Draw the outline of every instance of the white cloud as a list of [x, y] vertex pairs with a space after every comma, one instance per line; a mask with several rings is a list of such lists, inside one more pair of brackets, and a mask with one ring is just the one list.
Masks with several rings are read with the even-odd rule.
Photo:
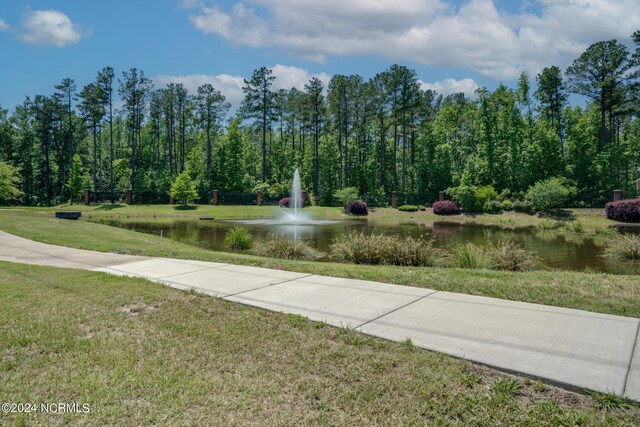
[[11, 28], [9, 24], [7, 23], [2, 19], [0, 19], [0, 32], [2, 32], [10, 29]]
[[198, 87], [204, 84], [210, 84], [220, 91], [233, 106], [237, 107], [243, 98], [242, 87], [244, 83], [242, 76], [233, 76], [226, 74], [215, 75], [195, 74], [176, 76], [164, 75], [159, 75], [152, 78], [156, 87], [160, 87], [172, 83], [182, 83], [190, 94], [196, 94]]
[[423, 90], [432, 90], [444, 96], [459, 93], [463, 93], [467, 96], [472, 98], [475, 97], [475, 91], [480, 87], [473, 79], [467, 78], [459, 80], [448, 78], [447, 79], [432, 83], [421, 81], [418, 82]]
[[79, 42], [82, 38], [90, 35], [88, 32], [84, 31], [76, 24], [72, 22], [68, 16], [61, 12], [53, 10], [37, 10], [28, 13], [23, 22], [23, 31], [21, 38], [24, 42], [35, 45], [48, 46], [63, 47], [70, 44]]
[[469, 0], [460, 7], [455, 7], [442, 0], [246, 0], [225, 11], [215, 5], [197, 7], [190, 19], [194, 26], [205, 34], [213, 34], [239, 44], [255, 47], [286, 47], [302, 58], [322, 62], [329, 56], [374, 55], [400, 61], [416, 61], [429, 66], [471, 69], [493, 79], [515, 79], [523, 69], [535, 75], [542, 67], [553, 64], [564, 67], [595, 41], [615, 38], [628, 42], [632, 33], [640, 27], [640, 0], [536, 0], [538, 13], [534, 15], [527, 6], [516, 14], [499, 11], [492, 0]]
[[[212, 75], [196, 74], [177, 76], [159, 75], [152, 78], [157, 88], [167, 84], [174, 83], [182, 83], [191, 94], [197, 93], [197, 88], [202, 85], [208, 83], [212, 85], [223, 94], [232, 105], [232, 110], [235, 110], [240, 104], [244, 98], [244, 94], [242, 88], [244, 85], [244, 76], [234, 76], [226, 74]], [[274, 82], [273, 89], [290, 89], [293, 87], [303, 90], [305, 84], [314, 76], [319, 78], [325, 85], [325, 89], [331, 77], [327, 73], [311, 74], [303, 69], [296, 67], [277, 64], [271, 68], [276, 79]]]

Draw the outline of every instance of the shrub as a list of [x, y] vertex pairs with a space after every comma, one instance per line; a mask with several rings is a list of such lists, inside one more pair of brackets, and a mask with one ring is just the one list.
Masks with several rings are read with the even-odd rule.
[[490, 245], [489, 252], [494, 264], [494, 268], [498, 270], [513, 271], [528, 271], [533, 270], [539, 266], [540, 264], [538, 257], [528, 250], [517, 245], [513, 242], [508, 240], [500, 242], [496, 245]]
[[502, 204], [500, 201], [496, 200], [490, 200], [484, 203], [484, 212], [491, 213], [497, 213], [501, 212], [502, 208]]
[[624, 222], [640, 222], [640, 199], [629, 199], [627, 200], [623, 200], [607, 203], [605, 206], [606, 215], [608, 219]]
[[506, 211], [513, 211], [514, 209], [514, 205], [509, 199], [502, 201], [501, 206], [501, 210]]
[[287, 208], [289, 207], [290, 199], [289, 197], [286, 197], [279, 200], [279, 207], [283, 208]]
[[488, 202], [492, 201], [496, 201], [500, 198], [493, 186], [487, 185], [477, 189], [477, 194], [478, 206], [485, 207]]
[[438, 201], [434, 203], [432, 207], [433, 209], [433, 213], [437, 215], [456, 215], [461, 213], [460, 205], [454, 201], [446, 200], [448, 201]]
[[176, 202], [182, 202], [186, 206], [190, 200], [192, 201], [198, 198], [198, 194], [196, 190], [195, 184], [186, 170], [179, 175], [175, 179], [171, 186], [170, 193]]
[[560, 179], [556, 178], [552, 178], [547, 180], [538, 182], [530, 187], [526, 194], [526, 198], [531, 204], [534, 210], [539, 211], [547, 211], [552, 209], [565, 207], [567, 200], [570, 195], [570, 191], [565, 187]]
[[446, 193], [454, 200], [459, 203], [465, 212], [480, 212], [484, 206], [479, 202], [478, 195], [478, 191], [477, 187], [473, 186], [461, 185], [457, 187], [447, 188]]
[[605, 255], [610, 258], [620, 260], [640, 260], [640, 236], [627, 234], [625, 235], [616, 235], [606, 244]]
[[426, 211], [427, 207], [430, 207], [431, 205], [427, 203], [428, 204], [422, 205], [418, 205], [419, 210], [422, 211]]
[[336, 238], [331, 246], [331, 257], [337, 260], [362, 264], [378, 265], [376, 264], [410, 266], [433, 266], [442, 256], [442, 251], [433, 247], [433, 239], [429, 240], [421, 237], [416, 239], [409, 237], [402, 240], [395, 236], [391, 236], [375, 233], [369, 235], [353, 232]]
[[251, 235], [248, 230], [244, 227], [238, 226], [234, 226], [229, 230], [225, 236], [224, 243], [225, 247], [232, 250], [240, 250], [249, 249], [252, 244], [252, 239]]
[[346, 206], [350, 203], [355, 203], [358, 199], [358, 190], [354, 187], [345, 187], [345, 188], [338, 190], [334, 193], [334, 198], [340, 202], [342, 206]]
[[480, 246], [469, 243], [461, 245], [454, 249], [453, 256], [455, 265], [462, 268], [479, 269], [487, 269], [511, 271], [529, 271], [534, 269], [540, 265], [539, 259], [534, 254], [510, 241], [502, 241], [497, 244], [489, 244], [484, 246]]
[[399, 207], [398, 210], [404, 212], [417, 212], [419, 209], [420, 208], [416, 205], [403, 205]]
[[366, 215], [368, 214], [367, 203], [361, 200], [359, 200], [355, 202], [349, 202], [346, 206], [346, 212], [353, 215]]
[[529, 202], [525, 200], [517, 200], [513, 202], [513, 208], [516, 212], [531, 213], [533, 212], [533, 208], [530, 202]]
[[493, 269], [494, 267], [493, 259], [489, 255], [482, 247], [470, 243], [464, 245], [460, 245], [454, 249], [453, 254], [455, 265], [460, 268], [477, 269]]
[[314, 260], [323, 256], [317, 251], [308, 245], [305, 241], [292, 239], [291, 237], [287, 236], [272, 235], [266, 240], [262, 240], [257, 242], [251, 251], [257, 255], [285, 259], [301, 259]]

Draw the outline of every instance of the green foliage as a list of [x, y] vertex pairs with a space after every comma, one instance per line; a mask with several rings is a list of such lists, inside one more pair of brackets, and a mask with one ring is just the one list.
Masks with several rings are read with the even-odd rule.
[[501, 202], [500, 209], [504, 211], [512, 211], [514, 210], [514, 206], [513, 202], [507, 199]]
[[511, 397], [520, 394], [523, 390], [523, 386], [518, 380], [514, 378], [510, 378], [501, 376], [497, 378], [491, 386], [491, 390], [495, 395], [499, 395], [507, 397]]
[[302, 240], [295, 240], [288, 236], [272, 235], [268, 239], [259, 241], [254, 244], [252, 251], [255, 255], [285, 259], [296, 259], [315, 260], [322, 257], [322, 254], [313, 248], [306, 242]]
[[449, 188], [446, 190], [446, 194], [459, 203], [465, 212], [481, 212], [483, 207], [480, 203], [478, 197], [477, 187], [468, 185], [459, 185], [461, 186]]
[[559, 228], [562, 224], [560, 222], [552, 220], [553, 219], [543, 218], [537, 223], [537, 227], [538, 229], [543, 231], [547, 230], [551, 230]]
[[526, 194], [526, 198], [531, 204], [534, 210], [539, 211], [548, 211], [552, 209], [565, 207], [567, 201], [571, 193], [570, 190], [565, 187], [560, 179], [556, 178], [552, 178], [547, 180], [538, 182], [529, 188]]
[[405, 239], [401, 239], [396, 236], [389, 236], [379, 233], [373, 233], [369, 235], [363, 233], [353, 232], [347, 235], [342, 235], [336, 238], [331, 246], [331, 257], [339, 261], [351, 262], [356, 264], [418, 266], [432, 266], [438, 263], [443, 255], [441, 251], [433, 246], [433, 241], [421, 237], [416, 239], [409, 237]]
[[502, 206], [503, 202], [501, 202], [498, 200], [490, 200], [484, 203], [483, 211], [487, 213], [498, 213], [502, 210]]
[[187, 170], [176, 177], [172, 185], [171, 184], [170, 195], [178, 202], [182, 202], [186, 206], [188, 202], [194, 200], [198, 198], [198, 194], [194, 183]]
[[539, 260], [534, 254], [510, 241], [502, 241], [495, 244], [489, 244], [481, 246], [469, 243], [456, 247], [453, 252], [453, 260], [455, 265], [460, 268], [502, 270], [507, 271], [528, 271], [536, 269], [540, 264]]
[[488, 202], [496, 200], [496, 201], [500, 198], [493, 186], [489, 185], [486, 186], [478, 187], [476, 196], [478, 204], [484, 207]]
[[252, 244], [252, 237], [247, 228], [240, 226], [234, 226], [227, 232], [225, 236], [224, 243], [225, 247], [232, 250], [243, 250], [251, 248]]
[[84, 177], [85, 173], [82, 167], [81, 157], [77, 154], [73, 156], [73, 161], [72, 166], [67, 183], [67, 188], [69, 189], [71, 196], [71, 200], [72, 204], [76, 198], [80, 199], [82, 197]]
[[398, 206], [398, 210], [404, 212], [416, 212], [420, 210], [420, 209], [418, 205], [403, 205], [399, 207]]
[[453, 252], [453, 258], [456, 266], [461, 268], [476, 269], [494, 269], [494, 264], [493, 260], [489, 255], [482, 247], [470, 243], [466, 243], [455, 248]]
[[606, 256], [612, 259], [634, 261], [640, 260], [640, 236], [629, 234], [616, 234], [612, 236], [606, 246], [605, 253]]
[[19, 174], [19, 169], [5, 162], [0, 162], [0, 203], [14, 202], [22, 193], [19, 188], [20, 179]]
[[349, 203], [356, 202], [358, 199], [358, 190], [354, 187], [347, 187], [337, 190], [334, 194], [334, 198], [338, 200], [342, 206], [346, 206]]

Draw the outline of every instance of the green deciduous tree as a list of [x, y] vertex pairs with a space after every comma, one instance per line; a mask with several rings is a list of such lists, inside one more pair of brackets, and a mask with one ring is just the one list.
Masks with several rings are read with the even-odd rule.
[[185, 171], [179, 174], [171, 185], [170, 194], [176, 201], [181, 202], [186, 206], [190, 200], [191, 201], [198, 199], [198, 194], [196, 190], [195, 184], [187, 171]]
[[19, 188], [20, 181], [19, 170], [13, 166], [5, 162], [0, 161], [0, 203], [7, 203], [15, 201], [22, 195], [22, 193]]

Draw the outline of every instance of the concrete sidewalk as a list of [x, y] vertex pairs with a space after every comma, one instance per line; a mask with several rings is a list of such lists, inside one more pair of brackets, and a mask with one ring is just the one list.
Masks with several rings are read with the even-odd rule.
[[410, 339], [417, 346], [507, 370], [542, 378], [553, 382], [605, 392], [611, 391], [640, 401], [640, 343], [638, 338], [640, 319], [452, 293], [412, 287], [209, 262], [125, 256], [45, 245], [0, 232], [0, 260], [87, 269], [148, 279], [180, 289], [194, 289], [227, 300], [275, 311], [298, 314], [336, 326], [353, 328], [366, 334], [395, 341]]

